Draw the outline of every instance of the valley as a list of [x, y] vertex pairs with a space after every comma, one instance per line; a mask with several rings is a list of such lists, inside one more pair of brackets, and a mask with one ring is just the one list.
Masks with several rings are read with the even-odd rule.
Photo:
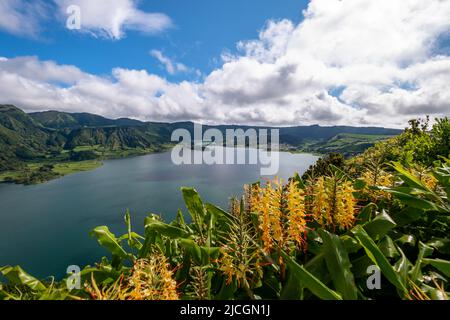
[[[68, 174], [97, 168], [104, 160], [129, 157], [161, 152], [169, 150], [174, 144], [171, 140], [171, 135], [174, 130], [182, 128], [192, 133], [194, 129], [194, 122], [165, 123], [147, 122], [124, 118], [112, 120], [101, 116], [87, 113], [69, 113], [54, 111], [41, 112], [28, 114], [13, 105], [0, 105], [0, 182], [24, 184], [35, 184], [45, 182]], [[345, 126], [323, 127], [317, 125], [313, 126], [280, 127], [280, 138], [281, 150], [296, 153], [311, 153], [318, 154], [341, 153], [348, 158], [363, 152], [376, 143], [401, 133], [401, 130], [370, 127], [353, 127]], [[267, 127], [233, 126], [229, 125], [211, 126], [204, 125], [204, 130], [214, 128], [224, 132], [228, 129], [271, 129]]]

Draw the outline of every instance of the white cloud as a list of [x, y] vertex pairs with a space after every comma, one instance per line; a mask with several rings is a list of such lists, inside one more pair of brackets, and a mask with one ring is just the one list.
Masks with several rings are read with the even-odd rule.
[[84, 73], [81, 70], [74, 66], [68, 65], [59, 65], [52, 61], [40, 61], [35, 55], [30, 57], [19, 57], [14, 59], [0, 58], [0, 71], [15, 74], [25, 79], [41, 82], [54, 82], [64, 84], [73, 84], [82, 79], [91, 76]]
[[[268, 22], [257, 40], [243, 41], [238, 44], [239, 54], [226, 55], [223, 65], [206, 76], [204, 81], [173, 83], [143, 70], [113, 69], [110, 77], [101, 77], [85, 73], [72, 66], [64, 66], [27, 57], [11, 59], [0, 62], [0, 96], [3, 102], [13, 103], [31, 110], [54, 109], [97, 113], [110, 117], [132, 117], [149, 120], [166, 121], [193, 120], [214, 123], [238, 123], [280, 125], [321, 124], [379, 125], [401, 127], [411, 118], [428, 114], [435, 116], [450, 115], [450, 56], [443, 54], [437, 40], [450, 33], [450, 1], [432, 0], [425, 2], [421, 0], [311, 0], [304, 21], [297, 25], [287, 20]], [[165, 65], [169, 73], [177, 71], [177, 65], [156, 50], [153, 55]]]
[[169, 58], [164, 55], [161, 51], [157, 50], [150, 50], [150, 55], [157, 59], [161, 64], [163, 64], [167, 72], [172, 75], [182, 72], [182, 73], [190, 71], [189, 70], [189, 68], [183, 64], [182, 63], [174, 62]]
[[67, 17], [66, 12], [67, 8], [72, 5], [78, 6], [81, 11], [81, 31], [90, 33], [96, 36], [101, 36], [113, 39], [122, 39], [125, 35], [126, 31], [131, 30], [146, 33], [155, 33], [163, 31], [172, 26], [172, 21], [167, 15], [160, 13], [150, 13], [142, 11], [137, 8], [138, 1], [134, 0], [54, 0], [59, 7], [61, 16]]
[[120, 39], [124, 37], [127, 31], [138, 31], [147, 34], [152, 34], [161, 32], [172, 26], [172, 21], [167, 15], [160, 13], [149, 13], [138, 9], [138, 0], [55, 0], [51, 1], [37, 0], [0, 0], [0, 30], [17, 35], [27, 36], [35, 38], [40, 37], [43, 30], [42, 25], [49, 20], [59, 16], [61, 27], [65, 27], [65, 22], [68, 17], [67, 10], [69, 6], [75, 5], [79, 7], [81, 11], [81, 31], [92, 35], [114, 39]]
[[0, 30], [16, 35], [34, 37], [38, 37], [41, 30], [40, 21], [47, 18], [49, 15], [49, 5], [41, 0], [32, 1], [16, 0], [2, 0], [0, 3], [0, 11], [1, 15], [0, 20]]

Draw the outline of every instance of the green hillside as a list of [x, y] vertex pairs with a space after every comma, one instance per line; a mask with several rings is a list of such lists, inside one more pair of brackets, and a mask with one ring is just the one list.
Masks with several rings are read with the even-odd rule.
[[[45, 181], [62, 175], [55, 169], [55, 164], [64, 163], [75, 163], [79, 161], [88, 161], [144, 154], [166, 150], [171, 144], [171, 135], [174, 130], [180, 128], [187, 129], [193, 136], [194, 122], [168, 123], [144, 122], [126, 118], [113, 120], [97, 115], [86, 113], [70, 113], [50, 111], [27, 114], [15, 106], [7, 105], [0, 105], [0, 181], [8, 181], [22, 183], [35, 183]], [[299, 127], [280, 128], [280, 141], [283, 146], [292, 151], [303, 151], [321, 153], [339, 152], [347, 156], [360, 153], [377, 142], [400, 133], [400, 130], [380, 128], [364, 128], [340, 126], [331, 127], [309, 126], [297, 126]], [[204, 126], [204, 130], [212, 128], [218, 129], [225, 134], [227, 129], [271, 129], [266, 127], [256, 127], [224, 125], [220, 126]]]
[[16, 107], [7, 105], [0, 105], [0, 171], [15, 169], [21, 167], [21, 162], [28, 160], [41, 158], [48, 152], [55, 148], [53, 145], [48, 143], [49, 133], [39, 123], [35, 121], [25, 113]]
[[350, 157], [359, 154], [363, 152], [367, 149], [371, 147], [378, 142], [391, 138], [393, 135], [362, 134], [346, 133], [341, 133], [327, 140], [322, 142], [312, 143], [307, 145], [305, 149], [322, 154], [337, 153], [343, 154], [346, 157]]
[[43, 112], [29, 113], [32, 118], [46, 127], [55, 129], [70, 128], [93, 127], [123, 126], [136, 126], [145, 125], [141, 121], [129, 119], [123, 119], [111, 120], [97, 115], [86, 113], [68, 113], [56, 111], [47, 111]]

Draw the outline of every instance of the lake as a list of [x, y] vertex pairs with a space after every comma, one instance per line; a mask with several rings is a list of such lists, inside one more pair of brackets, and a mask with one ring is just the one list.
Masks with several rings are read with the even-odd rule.
[[[91, 265], [103, 256], [108, 255], [107, 251], [100, 247], [95, 239], [89, 237], [89, 232], [97, 226], [106, 225], [117, 235], [125, 233], [123, 218], [126, 208], [131, 210], [133, 229], [142, 233], [144, 218], [150, 213], [160, 214], [168, 222], [174, 219], [179, 208], [187, 214], [180, 190], [181, 186], [195, 187], [205, 202], [210, 202], [224, 208], [228, 208], [228, 198], [240, 195], [244, 184], [255, 182], [260, 179], [260, 165], [185, 165], [177, 166], [171, 162], [171, 153], [167, 152], [131, 158], [105, 161], [103, 166], [93, 171], [81, 172], [42, 184], [31, 186], [0, 184], [0, 265], [20, 265], [28, 272], [40, 278], [45, 278], [52, 275], [62, 279], [69, 265]], [[310, 154], [295, 154], [279, 152], [280, 166], [278, 177], [286, 180], [296, 172], [303, 173], [308, 167], [316, 162], [318, 158]]]

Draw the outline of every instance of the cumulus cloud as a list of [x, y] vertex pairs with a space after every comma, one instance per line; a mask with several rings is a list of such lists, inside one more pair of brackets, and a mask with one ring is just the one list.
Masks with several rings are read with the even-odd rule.
[[172, 21], [167, 15], [160, 13], [149, 13], [138, 9], [137, 6], [138, 1], [134, 0], [98, 0], [94, 1], [90, 0], [54, 0], [58, 6], [62, 16], [66, 16], [67, 7], [74, 5], [80, 7], [81, 17], [81, 31], [113, 39], [119, 39], [123, 38], [127, 30], [139, 31], [145, 33], [154, 33], [163, 31], [172, 26]]
[[[174, 83], [144, 70], [113, 69], [109, 77], [101, 77], [84, 73], [76, 68], [26, 57], [0, 61], [0, 96], [4, 102], [15, 103], [30, 110], [55, 109], [98, 113], [111, 117], [132, 117], [149, 120], [165, 121], [192, 120], [210, 123], [235, 123], [277, 125], [324, 124], [376, 125], [402, 127], [411, 118], [428, 114], [435, 116], [450, 115], [450, 56], [440, 47], [442, 38], [448, 36], [450, 29], [450, 1], [432, 0], [425, 2], [418, 0], [312, 0], [304, 13], [304, 20], [297, 25], [288, 20], [269, 21], [261, 31], [258, 39], [238, 42], [238, 54], [226, 55], [222, 66], [207, 75], [203, 81]], [[154, 56], [170, 71], [176, 72], [177, 67], [161, 53], [153, 52]], [[37, 77], [36, 67], [42, 71]]]
[[50, 6], [42, 0], [31, 1], [19, 0], [2, 0], [0, 3], [0, 11], [1, 15], [0, 22], [0, 30], [16, 35], [34, 37], [34, 38], [38, 37], [41, 30], [40, 23], [43, 20], [48, 18], [50, 10]]
[[172, 26], [172, 21], [167, 15], [160, 13], [149, 13], [138, 9], [138, 0], [55, 0], [51, 1], [37, 0], [0, 0], [0, 7], [1, 16], [0, 23], [0, 29], [13, 34], [34, 37], [39, 37], [42, 31], [42, 25], [50, 19], [59, 17], [61, 21], [61, 26], [65, 26], [65, 21], [68, 17], [67, 9], [74, 5], [80, 7], [81, 19], [81, 27], [80, 32], [88, 33], [94, 36], [115, 39], [120, 39], [124, 37], [127, 31], [138, 31], [147, 34], [152, 34], [164, 31]]
[[180, 72], [188, 72], [189, 68], [183, 64], [182, 63], [174, 62], [169, 58], [164, 55], [161, 51], [157, 50], [150, 50], [150, 55], [157, 59], [161, 64], [163, 64], [166, 70], [169, 74], [173, 75]]
[[59, 65], [52, 61], [40, 61], [36, 56], [31, 56], [29, 57], [20, 57], [13, 59], [9, 59], [0, 57], [0, 71], [7, 73], [14, 74], [22, 78], [38, 82], [53, 82], [63, 84], [73, 84], [81, 79], [90, 76], [84, 73], [77, 67], [69, 65]]

